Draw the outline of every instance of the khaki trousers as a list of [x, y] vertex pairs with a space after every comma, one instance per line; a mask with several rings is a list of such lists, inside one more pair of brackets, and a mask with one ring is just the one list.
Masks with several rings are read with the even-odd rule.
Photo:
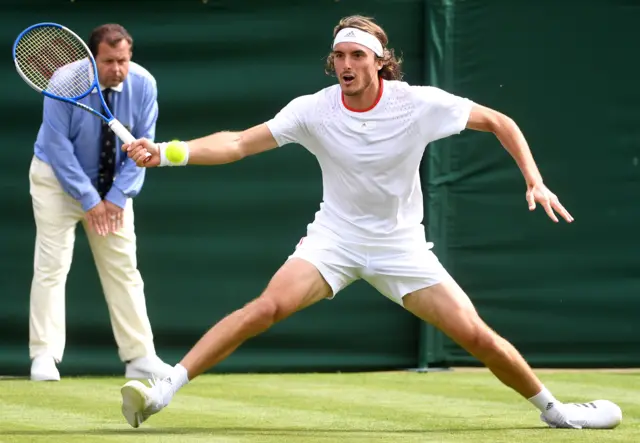
[[83, 223], [107, 303], [113, 331], [121, 361], [128, 361], [138, 357], [155, 354], [152, 332], [147, 312], [142, 279], [137, 267], [133, 204], [131, 199], [127, 200], [123, 218], [123, 226], [118, 232], [102, 237], [89, 230], [80, 204], [63, 190], [52, 169], [49, 165], [34, 156], [29, 171], [30, 185], [36, 229], [33, 277], [30, 296], [30, 334], [29, 343], [30, 359], [47, 354], [55, 358], [58, 362], [62, 360], [65, 344], [65, 287], [72, 260], [76, 226], [79, 221]]

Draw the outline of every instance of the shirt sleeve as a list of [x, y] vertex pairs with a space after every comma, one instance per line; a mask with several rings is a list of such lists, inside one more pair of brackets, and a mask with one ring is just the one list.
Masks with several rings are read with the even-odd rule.
[[458, 134], [464, 130], [468, 122], [471, 110], [474, 103], [469, 99], [452, 94], [438, 88], [430, 86], [412, 86], [413, 92], [418, 102], [419, 110], [420, 108], [421, 127], [428, 141], [435, 141], [453, 135]]
[[[136, 197], [140, 192], [144, 182], [146, 168], [138, 167], [132, 159], [126, 157], [117, 177], [109, 191], [105, 197], [105, 199], [118, 206], [124, 208], [127, 199]], [[156, 124], [158, 116], [157, 87], [155, 81], [148, 80], [144, 84], [144, 88], [142, 104], [140, 111], [140, 121], [136, 124], [132, 134], [137, 138], [146, 138], [153, 141], [155, 138], [156, 128]]]
[[70, 139], [70, 126], [72, 106], [57, 100], [45, 97], [43, 105], [43, 119], [40, 148], [43, 150], [54, 173], [64, 191], [80, 203], [84, 211], [88, 211], [101, 201], [99, 194], [82, 168], [75, 154], [73, 145]]
[[290, 102], [271, 119], [266, 123], [278, 145], [282, 146], [289, 143], [296, 143], [304, 145], [309, 133], [306, 119], [309, 111], [313, 109], [313, 96], [308, 95], [300, 97], [294, 99]]

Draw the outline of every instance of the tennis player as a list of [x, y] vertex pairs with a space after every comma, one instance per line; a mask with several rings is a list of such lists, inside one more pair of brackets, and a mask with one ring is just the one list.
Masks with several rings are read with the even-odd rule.
[[[553, 428], [612, 428], [620, 424], [621, 408], [608, 400], [597, 400], [582, 404], [562, 403], [543, 385], [516, 349], [483, 322], [466, 294], [441, 265], [425, 238], [419, 165], [427, 144], [467, 129], [492, 132], [512, 156], [524, 176], [529, 211], [541, 205], [553, 222], [574, 220], [543, 181], [523, 134], [513, 120], [501, 113], [431, 86], [412, 86], [400, 80], [400, 65], [389, 48], [386, 33], [368, 17], [353, 16], [342, 19], [334, 30], [333, 47], [327, 61], [327, 71], [338, 77], [338, 84], [292, 100], [273, 119], [241, 132], [220, 132], [183, 143], [184, 158], [174, 164], [222, 165], [290, 143], [299, 143], [317, 157], [323, 176], [323, 201], [305, 237], [273, 277], [262, 295], [214, 325], [174, 368], [169, 378], [152, 380], [150, 388], [136, 380], [122, 386], [122, 411], [129, 424], [137, 428], [146, 418], [166, 407], [180, 388], [230, 355], [239, 345], [292, 314], [315, 303], [334, 296], [355, 280], [363, 279], [388, 298], [439, 329], [487, 366], [498, 379], [521, 395], [540, 411], [542, 420]], [[139, 166], [149, 167], [174, 165], [167, 159], [167, 145], [141, 139], [123, 147]]]

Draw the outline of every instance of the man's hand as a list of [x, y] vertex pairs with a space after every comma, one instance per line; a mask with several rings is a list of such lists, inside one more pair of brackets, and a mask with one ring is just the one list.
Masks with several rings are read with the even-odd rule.
[[124, 209], [113, 203], [104, 199], [104, 204], [106, 211], [108, 219], [109, 227], [109, 232], [112, 233], [116, 232], [123, 227], [123, 219]]
[[157, 167], [160, 163], [160, 154], [157, 145], [148, 139], [143, 138], [134, 141], [130, 144], [122, 144], [122, 150], [140, 167]]
[[99, 235], [104, 236], [108, 235], [109, 231], [109, 225], [108, 221], [106, 205], [102, 201], [85, 213], [85, 217], [88, 223], [89, 228], [95, 232]]
[[556, 195], [551, 192], [544, 184], [540, 183], [539, 184], [529, 185], [526, 192], [526, 199], [528, 203], [530, 212], [536, 209], [536, 202], [541, 204], [550, 218], [555, 222], [559, 221], [553, 210], [557, 211], [563, 219], [570, 223], [574, 220], [567, 210], [565, 209], [559, 201]]

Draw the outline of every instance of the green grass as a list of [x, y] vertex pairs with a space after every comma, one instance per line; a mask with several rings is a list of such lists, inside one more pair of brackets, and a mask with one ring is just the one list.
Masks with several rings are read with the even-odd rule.
[[183, 388], [166, 409], [153, 416], [138, 429], [131, 429], [121, 416], [119, 388], [124, 378], [68, 378], [58, 383], [36, 383], [20, 379], [0, 379], [0, 441], [5, 442], [188, 442], [388, 442], [636, 442], [640, 441], [640, 371], [618, 372], [580, 371], [566, 372], [544, 371], [539, 375], [554, 394], [563, 401], [583, 401], [604, 398], [617, 402], [623, 409], [623, 422], [616, 430], [606, 431], [549, 429], [539, 421], [537, 412], [530, 404], [502, 385], [488, 371], [456, 371], [433, 373], [399, 372], [348, 374], [242, 375], [205, 375]]

